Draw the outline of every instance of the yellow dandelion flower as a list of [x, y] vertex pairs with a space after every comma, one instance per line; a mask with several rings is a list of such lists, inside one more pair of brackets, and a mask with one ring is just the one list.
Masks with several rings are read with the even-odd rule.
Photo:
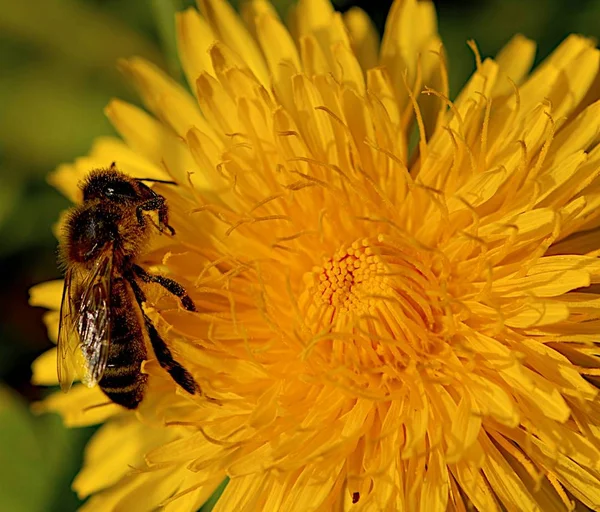
[[[498, 510], [559, 511], [583, 505], [600, 510], [600, 292], [600, 150], [599, 53], [589, 39], [571, 35], [531, 74], [534, 43], [517, 35], [494, 60], [476, 57], [477, 69], [455, 101], [448, 100], [445, 60], [432, 1], [397, 0], [390, 11], [381, 45], [364, 11], [335, 12], [326, 0], [299, 0], [286, 27], [266, 0], [248, 1], [240, 18], [224, 0], [199, 0], [199, 11], [190, 9], [177, 16], [179, 52], [193, 95], [148, 62], [133, 58], [121, 64], [151, 114], [116, 99], [105, 110], [123, 140], [99, 139], [88, 156], [57, 169], [50, 181], [76, 202], [78, 181], [90, 170], [113, 163], [132, 176], [174, 179], [179, 187], [159, 186], [169, 203], [176, 238], [159, 237], [143, 264], [172, 276], [185, 285], [200, 311], [186, 312], [166, 293], [152, 289], [149, 313], [173, 350], [201, 385], [203, 396], [191, 396], [177, 387], [152, 357], [142, 368], [151, 376], [145, 399], [134, 413], [108, 404], [99, 389], [76, 385], [69, 394], [54, 394], [39, 408], [61, 413], [69, 426], [106, 422], [90, 444], [74, 487], [81, 497], [92, 495], [83, 510], [196, 510], [228, 476], [229, 480], [215, 511], [385, 510], [390, 511]], [[37, 286], [31, 303], [47, 307], [50, 335], [55, 338], [62, 282]], [[54, 350], [34, 363], [35, 382], [56, 384]]]

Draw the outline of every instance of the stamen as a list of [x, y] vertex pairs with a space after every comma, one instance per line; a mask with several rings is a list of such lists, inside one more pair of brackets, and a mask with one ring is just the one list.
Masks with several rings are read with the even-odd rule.
[[484, 171], [486, 167], [488, 134], [489, 124], [492, 102], [491, 98], [487, 98], [482, 95], [486, 102], [486, 106], [484, 116], [482, 129], [481, 134], [481, 141], [479, 157], [479, 161], [477, 171], [480, 173]]
[[464, 125], [464, 121], [459, 111], [453, 102], [449, 98], [448, 96], [434, 89], [430, 88], [426, 86], [423, 91], [424, 94], [432, 94], [440, 98], [450, 109], [453, 115], [457, 120], [459, 128], [459, 133], [464, 134], [465, 132]]
[[256, 204], [250, 209], [249, 213], [251, 213], [262, 206], [263, 206], [268, 203], [277, 199], [284, 197], [284, 194], [280, 193], [279, 194], [275, 194], [267, 197]]
[[351, 136], [351, 132], [349, 128], [343, 120], [332, 111], [332, 110], [325, 106], [318, 106], [314, 108], [316, 109], [314, 110], [320, 110], [328, 114], [335, 121], [342, 126]]
[[479, 72], [481, 70], [482, 62], [481, 56], [478, 49], [477, 45], [475, 41], [471, 39], [467, 41], [467, 44], [473, 52], [475, 56], [476, 62], [477, 71]]
[[[426, 133], [424, 122], [418, 103], [413, 92], [409, 86], [406, 74], [402, 74], [404, 84], [413, 108], [415, 115], [419, 132], [419, 151], [421, 159], [421, 166], [422, 168], [427, 160], [428, 152]], [[418, 62], [417, 69], [418, 74], [416, 83], [420, 82], [421, 67]]]
[[246, 219], [242, 219], [238, 221], [225, 232], [225, 235], [228, 236], [234, 231], [240, 227], [245, 224], [249, 224], [259, 222], [269, 221], [276, 220], [284, 220], [290, 222], [292, 221], [288, 216], [284, 215], [268, 215], [270, 216], [248, 218]]
[[571, 512], [575, 510], [576, 508], [575, 502], [569, 499], [568, 495], [567, 495], [563, 486], [560, 482], [557, 476], [553, 473], [549, 471], [546, 475], [547, 480], [548, 480], [559, 496], [564, 505], [566, 506], [568, 511]]
[[539, 155], [535, 166], [528, 175], [528, 180], [536, 178], [543, 164], [548, 153], [555, 134], [556, 124], [550, 112], [546, 111], [544, 113], [548, 118], [550, 126], [550, 129]]

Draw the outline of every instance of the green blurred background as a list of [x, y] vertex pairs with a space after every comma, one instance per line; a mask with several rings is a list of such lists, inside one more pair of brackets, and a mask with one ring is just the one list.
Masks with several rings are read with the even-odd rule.
[[[116, 59], [141, 54], [182, 79], [175, 48], [173, 13], [193, 3], [185, 0], [0, 0], [0, 407], [0, 511], [72, 511], [80, 504], [69, 486], [81, 462], [83, 446], [94, 429], [66, 430], [56, 416], [33, 416], [28, 406], [49, 392], [29, 384], [31, 360], [51, 346], [41, 319], [43, 310], [27, 306], [29, 286], [59, 276], [55, 261], [56, 242], [50, 228], [67, 201], [45, 183], [46, 175], [59, 164], [86, 153], [96, 136], [115, 133], [103, 115], [103, 108], [112, 96], [139, 103], [116, 69]], [[520, 32], [539, 42], [537, 62], [546, 56], [568, 33], [576, 32], [595, 37], [600, 36], [600, 0], [437, 0], [440, 29], [449, 53], [451, 92], [454, 97], [474, 67], [474, 59], [465, 42], [475, 38], [483, 56], [493, 55], [515, 33]], [[370, 14], [381, 32], [390, 1], [340, 1], [334, 2], [341, 11], [358, 4]], [[278, 10], [284, 14], [290, 0], [274, 0]]]

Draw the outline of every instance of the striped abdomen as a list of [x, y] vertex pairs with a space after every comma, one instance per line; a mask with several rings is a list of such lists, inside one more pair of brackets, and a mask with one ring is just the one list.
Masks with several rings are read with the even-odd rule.
[[119, 276], [114, 276], [111, 283], [110, 330], [110, 343], [106, 369], [99, 383], [100, 387], [110, 400], [129, 409], [135, 409], [143, 398], [148, 376], [141, 373], [141, 364], [147, 357], [145, 343], [143, 318], [130, 285], [125, 279]]

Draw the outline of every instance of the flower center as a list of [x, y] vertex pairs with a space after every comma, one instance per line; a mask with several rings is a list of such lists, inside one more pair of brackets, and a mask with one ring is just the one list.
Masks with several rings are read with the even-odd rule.
[[334, 379], [343, 384], [357, 388], [376, 390], [376, 394], [388, 396], [398, 384], [407, 380], [405, 373], [408, 368], [430, 368], [440, 358], [431, 356], [447, 349], [452, 330], [447, 320], [451, 318], [448, 293], [439, 284], [444, 281], [439, 265], [435, 265], [435, 254], [408, 241], [381, 235], [375, 239], [369, 238], [361, 239], [341, 249], [305, 277], [306, 288], [300, 297], [298, 305], [303, 319], [304, 358], [311, 358], [311, 369], [326, 379]]
[[[328, 319], [338, 329], [349, 322], [355, 325], [369, 318], [371, 323], [377, 323], [385, 332], [396, 338], [404, 332], [409, 339], [415, 340], [416, 335], [427, 337], [440, 331], [444, 313], [441, 303], [442, 294], [437, 276], [432, 269], [431, 254], [426, 253], [396, 239], [390, 239], [380, 235], [375, 241], [366, 237], [340, 249], [321, 266], [314, 269], [310, 277], [310, 292], [313, 314], [316, 307], [321, 313], [320, 320]], [[320, 328], [326, 327], [319, 322]]]
[[388, 294], [388, 278], [386, 274], [386, 265], [379, 254], [374, 254], [367, 239], [353, 243], [350, 247], [340, 250], [325, 263], [320, 273], [317, 293], [323, 303], [332, 306], [340, 312], [346, 312], [367, 313], [372, 311], [380, 297]]

